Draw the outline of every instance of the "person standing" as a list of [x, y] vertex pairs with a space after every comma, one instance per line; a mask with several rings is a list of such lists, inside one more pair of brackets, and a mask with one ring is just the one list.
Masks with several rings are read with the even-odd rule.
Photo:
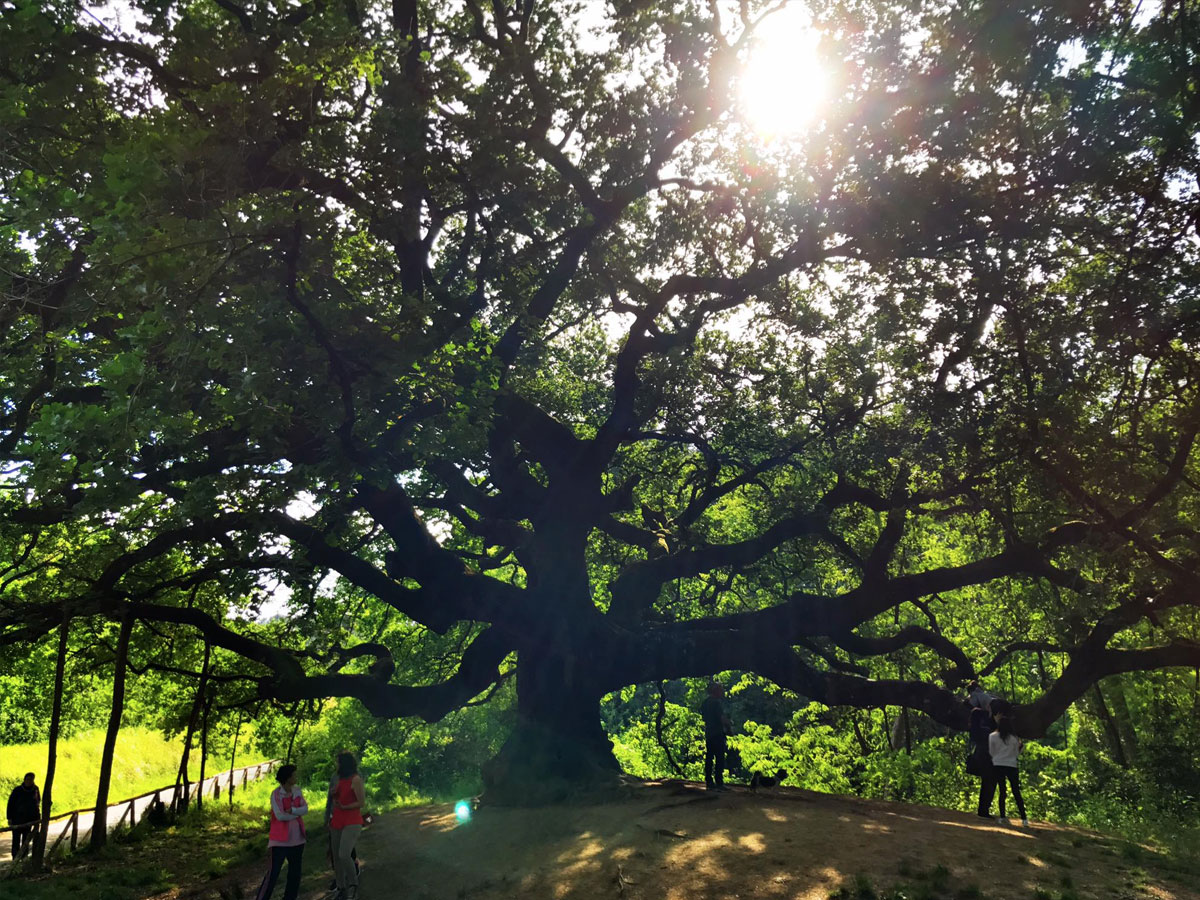
[[280, 767], [276, 776], [280, 786], [272, 792], [270, 799], [270, 818], [268, 847], [270, 856], [270, 868], [255, 896], [255, 900], [268, 900], [271, 896], [285, 862], [288, 870], [283, 900], [297, 900], [299, 894], [302, 870], [302, 857], [306, 839], [306, 833], [303, 817], [308, 811], [306, 801], [296, 783], [297, 766], [288, 764]]
[[996, 699], [995, 695], [988, 692], [983, 689], [978, 680], [974, 680], [968, 686], [968, 703], [971, 707], [986, 710], [993, 699]]
[[980, 778], [980, 788], [977, 806], [977, 816], [991, 820], [990, 810], [995, 791], [996, 782], [994, 769], [989, 750], [989, 738], [994, 726], [991, 716], [987, 709], [975, 706], [971, 712], [968, 726], [969, 744], [967, 772]]
[[1023, 826], [1029, 825], [1020, 788], [1019, 779], [1018, 758], [1024, 743], [1013, 732], [1010, 707], [1006, 704], [995, 714], [996, 730], [989, 735], [989, 751], [995, 774], [995, 781], [999, 789], [999, 823], [1007, 825], [1009, 821], [1006, 816], [1006, 781], [1011, 788]]
[[[324, 813], [324, 823], [328, 832], [327, 855], [330, 867], [334, 874], [334, 879], [330, 886], [331, 891], [337, 891], [336, 872], [336, 857], [333, 842], [333, 832], [330, 826], [334, 810], [334, 796], [339, 778], [337, 763], [338, 754], [334, 754], [334, 768], [329, 782]], [[356, 874], [360, 871], [356, 850], [352, 850], [351, 857], [354, 862]]]
[[353, 753], [343, 752], [337, 756], [337, 780], [330, 793], [333, 804], [333, 812], [329, 823], [336, 882], [339, 900], [353, 900], [357, 897], [358, 875], [353, 853], [364, 824], [362, 810], [365, 803], [365, 789], [363, 781], [357, 770], [357, 764]]
[[40, 791], [35, 782], [35, 774], [30, 772], [25, 774], [22, 782], [13, 789], [8, 800], [6, 813], [9, 825], [12, 830], [12, 856], [14, 860], [22, 857], [31, 850], [33, 837], [40, 825], [41, 809]]
[[724, 780], [725, 758], [727, 750], [727, 736], [731, 727], [731, 722], [725, 711], [723, 702], [724, 690], [720, 683], [712, 680], [707, 687], [708, 695], [701, 705], [700, 712], [704, 723], [705, 741], [705, 780], [707, 790], [725, 791]]

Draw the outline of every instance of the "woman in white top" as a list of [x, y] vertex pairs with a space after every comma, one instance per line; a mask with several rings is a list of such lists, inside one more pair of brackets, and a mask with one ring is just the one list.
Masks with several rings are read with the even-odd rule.
[[254, 900], [269, 900], [284, 864], [287, 864], [288, 871], [283, 900], [297, 900], [300, 890], [302, 859], [306, 838], [306, 833], [303, 816], [308, 812], [307, 804], [297, 784], [297, 766], [287, 763], [278, 770], [277, 777], [280, 786], [272, 792], [270, 800], [269, 841], [270, 868], [256, 895]]
[[995, 701], [992, 706], [997, 727], [989, 736], [988, 745], [994, 771], [994, 776], [999, 789], [999, 823], [1009, 824], [1006, 815], [1006, 783], [1011, 786], [1013, 797], [1016, 802], [1022, 825], [1028, 826], [1028, 822], [1019, 783], [1018, 758], [1023, 744], [1013, 731], [1009, 705], [1004, 703], [998, 711]]

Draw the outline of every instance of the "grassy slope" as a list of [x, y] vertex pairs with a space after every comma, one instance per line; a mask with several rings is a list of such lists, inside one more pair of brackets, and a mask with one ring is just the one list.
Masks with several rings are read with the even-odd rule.
[[[182, 740], [167, 740], [159, 732], [138, 728], [120, 730], [115, 754], [110, 794], [113, 801], [140, 794], [159, 787], [174, 783], [182, 749]], [[59, 742], [53, 798], [55, 811], [63, 811], [92, 806], [95, 801], [104, 736], [104, 730], [93, 730]], [[29, 771], [36, 772], [38, 784], [42, 784], [46, 765], [46, 744], [24, 744], [0, 747], [0, 788], [6, 797], [11, 787]], [[199, 753], [193, 753], [188, 772], [194, 780], [199, 775]], [[229, 762], [225, 760], [209, 761], [214, 773]]]
[[165, 892], [174, 893], [186, 885], [208, 885], [230, 870], [262, 872], [266, 841], [264, 814], [272, 784], [259, 783], [238, 794], [232, 810], [224, 801], [208, 805], [202, 814], [193, 812], [179, 824], [160, 831], [151, 830], [145, 822], [131, 832], [117, 831], [113, 842], [98, 857], [85, 853], [53, 861], [53, 872], [37, 877], [0, 877], [0, 900], [60, 900], [66, 896], [78, 900], [134, 900]]
[[[208, 803], [202, 813], [192, 812], [178, 824], [157, 832], [143, 823], [131, 832], [117, 831], [112, 843], [97, 858], [85, 852], [53, 861], [53, 872], [35, 877], [22, 874], [8, 878], [0, 871], [0, 900], [141, 900], [150, 896], [174, 900], [207, 897], [223, 899], [252, 897], [266, 871], [266, 811], [274, 782], [262, 781], [237, 792], [232, 809], [223, 794], [220, 803]], [[306, 795], [314, 811], [307, 816], [309, 847], [304, 857], [302, 898], [322, 896], [330, 876], [325, 856], [326, 832], [321, 822], [323, 786], [306, 788]], [[276, 888], [275, 897], [282, 896], [282, 884]]]

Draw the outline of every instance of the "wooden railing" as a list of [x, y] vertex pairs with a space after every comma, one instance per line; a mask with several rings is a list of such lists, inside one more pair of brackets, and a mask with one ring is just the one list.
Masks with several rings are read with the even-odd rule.
[[[187, 785], [187, 803], [194, 798], [198, 799], [210, 790], [215, 800], [219, 796], [222, 783], [226, 783], [230, 791], [234, 790], [236, 780], [239, 775], [243, 789], [251, 781], [256, 781], [273, 770], [280, 760], [274, 759], [222, 772], [196, 783]], [[96, 807], [88, 807], [54, 815], [48, 821], [47, 828], [50, 833], [55, 823], [67, 821], [46, 853], [48, 859], [69, 836], [69, 847], [73, 852], [90, 837], [92, 830], [89, 826], [81, 838], [79, 831], [81, 814], [94, 816]], [[161, 802], [162, 794], [171, 795], [171, 806], [175, 807], [181, 799], [179, 792], [181, 786], [167, 785], [136, 796], [117, 801], [106, 806], [109, 811], [125, 807], [118, 818], [108, 829], [115, 830], [123, 826], [127, 819], [129, 828], [136, 824], [136, 810], [138, 801], [150, 800], [146, 808]], [[0, 827], [0, 835], [18, 828], [42, 824], [39, 820], [21, 825]], [[0, 858], [0, 863], [8, 861]]]

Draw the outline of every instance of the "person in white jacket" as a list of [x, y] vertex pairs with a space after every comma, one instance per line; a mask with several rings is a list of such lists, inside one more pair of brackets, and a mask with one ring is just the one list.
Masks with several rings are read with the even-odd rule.
[[285, 862], [288, 870], [283, 900], [297, 900], [300, 890], [302, 859], [306, 838], [306, 831], [303, 817], [308, 811], [307, 804], [297, 784], [297, 766], [290, 764], [280, 766], [276, 776], [280, 786], [271, 793], [268, 842], [270, 861], [270, 868], [255, 896], [255, 900], [269, 900]]
[[1013, 732], [1011, 716], [1011, 705], [1003, 701], [994, 701], [991, 708], [997, 727], [989, 736], [988, 743], [989, 750], [999, 791], [999, 817], [997, 821], [1003, 824], [1009, 824], [1006, 814], [1006, 781], [1011, 788], [1023, 826], [1029, 826], [1019, 782], [1018, 757], [1023, 745], [1019, 737]]

